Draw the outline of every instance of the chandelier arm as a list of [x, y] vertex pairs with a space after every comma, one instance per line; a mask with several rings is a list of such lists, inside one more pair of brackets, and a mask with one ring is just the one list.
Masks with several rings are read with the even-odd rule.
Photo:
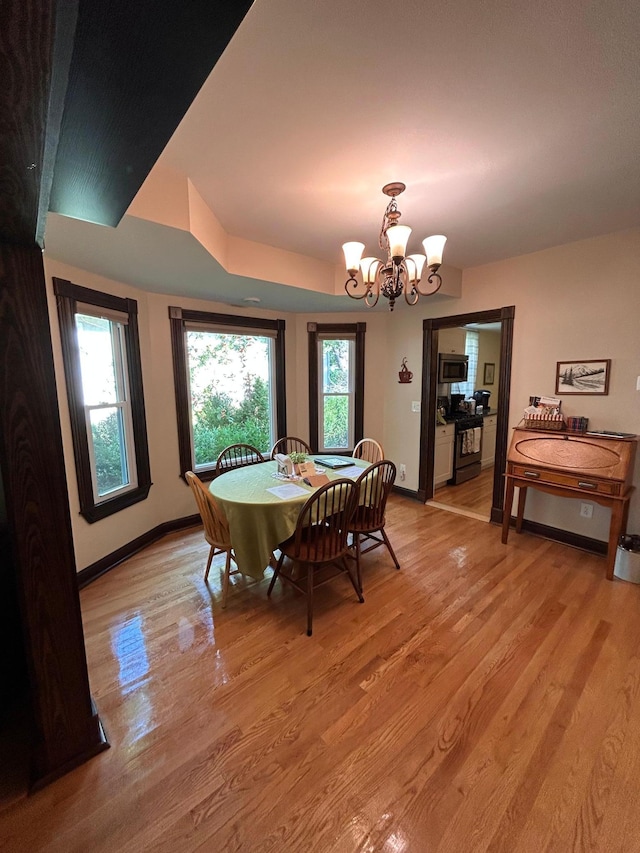
[[360, 295], [353, 293], [349, 291], [349, 284], [352, 283], [354, 291], [359, 285], [360, 283], [354, 276], [350, 276], [345, 283], [345, 291], [349, 297], [354, 299], [361, 300], [366, 298], [371, 289], [370, 285], [363, 285], [365, 288], [365, 292]]
[[[414, 286], [410, 293], [407, 292], [407, 288], [405, 286], [404, 292], [405, 300], [408, 305], [412, 306], [416, 304], [419, 300], [420, 294], [419, 290]], [[412, 297], [410, 300], [410, 296]]]
[[438, 272], [433, 271], [428, 277], [427, 280], [431, 285], [433, 283], [434, 279], [437, 280], [437, 285], [434, 289], [427, 291], [422, 290], [417, 284], [416, 289], [419, 295], [425, 296], [429, 296], [437, 293], [442, 285], [442, 279]]
[[[365, 302], [366, 306], [371, 308], [375, 306], [379, 300], [380, 292], [380, 279], [377, 273], [373, 283], [367, 287], [367, 292], [365, 295]], [[375, 292], [375, 299], [371, 300], [371, 294]]]

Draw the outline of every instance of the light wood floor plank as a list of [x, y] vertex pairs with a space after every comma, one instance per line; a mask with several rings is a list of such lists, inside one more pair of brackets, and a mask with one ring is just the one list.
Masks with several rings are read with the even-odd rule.
[[482, 853], [486, 851], [640, 851], [637, 794], [640, 758], [640, 586], [605, 580], [604, 559], [525, 534], [502, 546], [498, 527], [393, 495], [388, 508], [387, 528], [402, 567], [398, 572], [383, 548], [365, 556], [363, 605], [343, 577], [317, 591], [313, 638], [305, 636], [305, 598], [278, 583], [270, 600], [265, 596], [269, 580], [233, 579], [227, 609], [220, 609], [221, 559], [215, 560], [208, 589], [202, 580], [208, 548], [198, 528], [168, 536], [91, 584], [81, 594], [91, 688], [113, 747], [30, 798], [16, 793], [0, 802], [0, 849], [13, 852], [274, 851], [281, 853]]

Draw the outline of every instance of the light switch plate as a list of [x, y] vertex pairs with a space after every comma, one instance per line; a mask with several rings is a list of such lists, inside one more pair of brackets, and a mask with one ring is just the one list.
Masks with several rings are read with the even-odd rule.
[[411, 407], [411, 411], [415, 413], [419, 413], [420, 411], [420, 401], [412, 401]]

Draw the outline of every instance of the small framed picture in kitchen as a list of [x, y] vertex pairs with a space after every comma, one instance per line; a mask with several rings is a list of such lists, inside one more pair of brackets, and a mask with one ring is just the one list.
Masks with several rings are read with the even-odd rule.
[[556, 376], [556, 386], [555, 393], [560, 396], [572, 395], [607, 395], [609, 390], [609, 382], [611, 359], [602, 359], [600, 360], [566, 361], [557, 363]]
[[490, 385], [494, 384], [495, 380], [495, 363], [484, 363], [484, 368], [483, 385]]

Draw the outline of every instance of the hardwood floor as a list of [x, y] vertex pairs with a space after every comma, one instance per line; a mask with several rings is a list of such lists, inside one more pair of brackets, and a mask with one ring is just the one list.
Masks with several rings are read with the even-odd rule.
[[640, 586], [605, 580], [604, 559], [523, 533], [502, 546], [499, 527], [391, 496], [387, 529], [403, 569], [397, 572], [384, 548], [364, 557], [365, 604], [359, 604], [346, 577], [316, 593], [313, 638], [305, 636], [305, 599], [277, 583], [271, 601], [266, 598], [267, 581], [232, 580], [227, 609], [220, 610], [220, 557], [211, 572], [212, 594], [202, 581], [208, 548], [199, 529], [167, 537], [82, 590], [82, 605], [92, 692], [113, 747], [36, 794], [3, 804], [0, 814], [0, 849], [8, 851], [239, 851], [432, 853], [574, 851], [640, 851], [638, 784], [640, 769]]
[[444, 485], [435, 490], [433, 501], [447, 506], [459, 508], [483, 515], [488, 519], [491, 511], [494, 473], [494, 468], [492, 466], [482, 470], [479, 476], [459, 485]]

